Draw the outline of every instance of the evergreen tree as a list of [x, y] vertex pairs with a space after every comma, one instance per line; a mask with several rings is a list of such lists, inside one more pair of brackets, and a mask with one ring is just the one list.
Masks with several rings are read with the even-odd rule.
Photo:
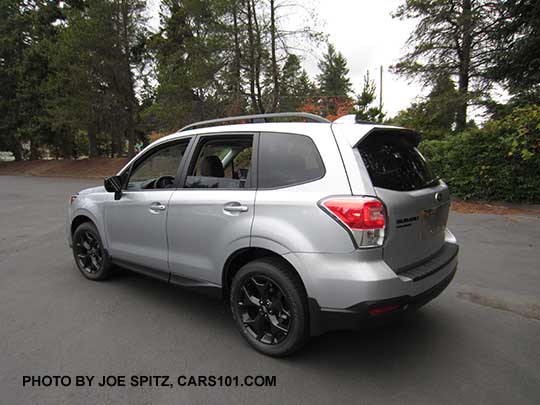
[[156, 58], [157, 77], [159, 84], [156, 91], [156, 104], [149, 109], [164, 125], [159, 130], [174, 130], [194, 120], [201, 120], [220, 113], [222, 107], [217, 99], [217, 91], [223, 89], [219, 80], [225, 73], [225, 58], [230, 55], [227, 32], [223, 22], [227, 11], [228, 1], [196, 0], [163, 0], [161, 13], [162, 29], [152, 40], [152, 48]]
[[[47, 119], [44, 106], [45, 96], [42, 91], [42, 85], [49, 75], [49, 66], [47, 53], [44, 44], [48, 41], [55, 41], [58, 29], [58, 23], [62, 18], [58, 0], [15, 1], [11, 0], [0, 0], [0, 84], [2, 88], [0, 95], [0, 113], [2, 117], [0, 125], [0, 148], [10, 150], [18, 161], [23, 158], [23, 144], [30, 146], [28, 158], [39, 158], [41, 154], [41, 145], [53, 142], [55, 135]], [[64, 154], [69, 155], [68, 144], [62, 144]]]
[[368, 70], [364, 77], [364, 83], [362, 91], [357, 99], [356, 112], [356, 119], [361, 120], [375, 122], [382, 122], [384, 118], [384, 114], [382, 110], [382, 106], [374, 105], [376, 98], [375, 94], [376, 92], [376, 86], [374, 81], [370, 78]]
[[19, 75], [17, 69], [23, 58], [22, 54], [26, 46], [24, 41], [25, 23], [20, 11], [22, 1], [0, 0], [0, 85], [2, 90], [0, 93], [0, 113], [2, 117], [0, 121], [0, 149], [11, 151], [14, 155], [16, 160], [22, 159], [22, 147], [17, 132], [22, 123], [18, 113], [19, 109], [19, 104], [17, 101], [17, 87]]
[[500, 19], [502, 2], [494, 2], [487, 0], [406, 0], [397, 10], [394, 17], [415, 19], [418, 24], [408, 40], [409, 51], [394, 67], [395, 72], [413, 78], [418, 78], [426, 84], [432, 83], [440, 74], [450, 75], [457, 78], [459, 97], [457, 101], [456, 130], [461, 132], [467, 124], [467, 108], [470, 103], [487, 97], [493, 81], [487, 73], [494, 62], [493, 56], [498, 43], [494, 38], [496, 23]]
[[335, 47], [331, 44], [328, 44], [327, 53], [323, 55], [323, 59], [319, 63], [320, 74], [317, 77], [321, 99], [323, 115], [328, 116], [333, 116], [338, 115], [338, 107], [344, 103], [348, 104], [351, 99], [350, 95], [352, 91], [352, 85], [348, 76], [349, 71], [345, 57], [341, 53], [336, 51]]
[[88, 0], [66, 11], [67, 19], [67, 26], [61, 33], [57, 43], [50, 46], [51, 63], [54, 69], [48, 80], [47, 87], [49, 98], [47, 105], [54, 124], [58, 129], [73, 134], [83, 130], [87, 135], [89, 144], [88, 153], [92, 158], [106, 151], [112, 156], [123, 155], [125, 141], [128, 141], [128, 154], [132, 155], [135, 142], [135, 128], [138, 105], [135, 95], [135, 73], [142, 63], [141, 50], [144, 46], [146, 33], [143, 27], [144, 15], [144, 3], [139, 0]]
[[352, 86], [349, 78], [348, 77], [349, 71], [346, 60], [342, 54], [336, 51], [335, 47], [331, 44], [328, 44], [327, 53], [323, 55], [323, 59], [319, 63], [320, 74], [317, 77], [320, 93], [326, 97], [338, 97], [344, 99], [349, 98], [352, 91]]
[[284, 112], [291, 111], [298, 111], [299, 107], [305, 103], [309, 98], [313, 97], [315, 92], [314, 87], [305, 70], [301, 66], [300, 59], [295, 54], [290, 54], [287, 58], [281, 72], [279, 110]]
[[397, 116], [391, 120], [391, 123], [420, 131], [426, 139], [437, 139], [454, 132], [455, 120], [459, 103], [458, 102], [459, 97], [454, 83], [448, 75], [441, 74], [436, 80], [431, 91], [425, 99], [415, 103], [405, 110], [399, 112]]
[[500, 82], [515, 96], [512, 103], [514, 106], [535, 103], [540, 103], [540, 2], [533, 0], [509, 0], [501, 3], [503, 18], [498, 19], [493, 30], [497, 46], [493, 56], [494, 63], [488, 73], [495, 80]]

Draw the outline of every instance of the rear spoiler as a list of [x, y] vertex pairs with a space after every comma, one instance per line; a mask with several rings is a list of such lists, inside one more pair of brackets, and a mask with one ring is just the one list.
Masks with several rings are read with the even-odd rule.
[[416, 147], [420, 142], [422, 138], [420, 134], [413, 130], [401, 127], [382, 124], [380, 123], [364, 121], [358, 121], [353, 113], [339, 118], [332, 122], [332, 128], [343, 134], [348, 140], [352, 147], [355, 147], [370, 135], [376, 132], [392, 132], [400, 134], [407, 137], [412, 144]]
[[379, 127], [375, 127], [368, 132], [360, 139], [354, 147], [357, 147], [362, 141], [366, 139], [370, 136], [375, 133], [382, 133], [380, 132], [389, 133], [395, 133], [404, 136], [408, 139], [410, 143], [416, 147], [418, 146], [422, 139], [422, 135], [417, 132], [406, 128], [388, 127], [381, 126]]

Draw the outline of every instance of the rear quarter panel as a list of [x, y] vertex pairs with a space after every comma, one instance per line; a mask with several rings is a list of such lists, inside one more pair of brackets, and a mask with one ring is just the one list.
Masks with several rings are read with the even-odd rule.
[[[285, 254], [289, 252], [309, 252], [344, 253], [354, 251], [354, 246], [347, 232], [317, 206], [318, 201], [325, 197], [332, 195], [350, 195], [351, 191], [341, 157], [330, 127], [322, 124], [319, 129], [315, 126], [309, 126], [309, 133], [296, 132], [301, 135], [310, 136], [319, 151], [325, 167], [325, 174], [321, 179], [303, 184], [280, 188], [266, 189], [259, 189], [256, 194], [255, 207], [255, 215], [253, 223], [251, 245], [255, 247], [270, 248], [280, 254]], [[279, 133], [273, 133], [272, 136], [279, 136]]]

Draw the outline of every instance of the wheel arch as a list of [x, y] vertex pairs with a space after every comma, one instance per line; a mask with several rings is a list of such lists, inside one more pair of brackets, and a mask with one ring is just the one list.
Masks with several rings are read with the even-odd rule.
[[74, 233], [77, 228], [82, 224], [88, 222], [92, 223], [97, 229], [97, 224], [94, 222], [92, 218], [85, 214], [77, 214], [73, 219], [71, 223], [70, 228], [71, 235], [72, 237]]
[[239, 271], [241, 267], [250, 262], [257, 259], [269, 257], [274, 258], [282, 263], [297, 277], [301, 284], [306, 297], [307, 299], [308, 295], [304, 281], [295, 267], [286, 257], [270, 249], [258, 247], [246, 247], [237, 250], [230, 255], [223, 266], [222, 275], [222, 290], [223, 298], [227, 299], [232, 281], [235, 274]]
[[83, 223], [88, 222], [92, 223], [98, 231], [105, 249], [109, 248], [108, 238], [104, 231], [105, 231], [104, 225], [102, 221], [98, 220], [99, 216], [94, 215], [94, 213], [86, 209], [80, 209], [80, 208], [73, 212], [71, 222], [69, 225], [69, 240], [72, 241], [73, 234], [77, 227]]

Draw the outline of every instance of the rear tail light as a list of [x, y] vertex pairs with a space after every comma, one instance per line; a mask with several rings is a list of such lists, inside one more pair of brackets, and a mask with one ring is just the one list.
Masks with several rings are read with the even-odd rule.
[[368, 247], [381, 246], [384, 241], [385, 227], [386, 223], [385, 208], [381, 201], [372, 197], [332, 197], [322, 201], [320, 205], [323, 210], [329, 214], [351, 233], [358, 247]]

